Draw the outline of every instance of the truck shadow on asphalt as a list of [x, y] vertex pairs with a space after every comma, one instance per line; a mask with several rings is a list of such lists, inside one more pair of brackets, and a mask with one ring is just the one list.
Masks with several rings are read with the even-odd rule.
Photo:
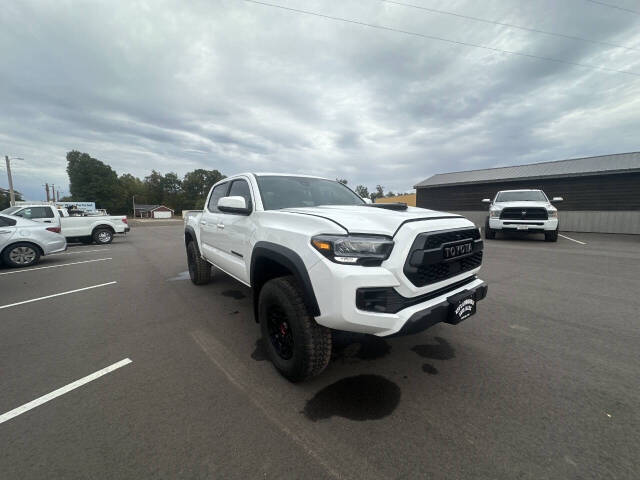
[[311, 421], [316, 421], [336, 416], [343, 417], [354, 421], [377, 420], [385, 417], [391, 414], [399, 404], [401, 396], [401, 391], [397, 384], [379, 375], [359, 375], [345, 378], [331, 384], [317, 392], [306, 404], [302, 413]]
[[[435, 337], [436, 344], [429, 344], [417, 345], [411, 348], [411, 350], [423, 358], [439, 360], [448, 360], [455, 357], [455, 350], [446, 339], [439, 337]], [[425, 363], [422, 367], [423, 372], [433, 375], [438, 373], [438, 371], [434, 366], [429, 363]]]
[[[377, 420], [390, 415], [398, 406], [401, 396], [401, 389], [397, 384], [386, 378], [379, 375], [358, 375], [341, 379], [321, 389], [308, 401], [302, 413], [313, 422], [337, 416], [356, 421]], [[361, 360], [372, 360], [388, 355], [391, 350], [391, 345], [383, 339], [375, 336], [346, 334], [334, 332], [334, 341], [337, 346], [331, 361], [341, 360], [347, 362]], [[435, 337], [435, 343], [416, 345], [410, 349], [423, 358], [438, 360], [448, 360], [455, 357], [455, 350], [447, 340], [441, 337]], [[422, 367], [423, 372], [430, 374], [438, 374], [438, 369], [426, 362]]]
[[221, 295], [238, 300], [240, 300], [246, 298], [246, 295], [241, 290], [229, 289], [231, 290], [226, 290], [221, 292]]
[[332, 362], [340, 361], [344, 363], [355, 363], [361, 360], [375, 360], [383, 357], [387, 355], [391, 352], [391, 345], [384, 339], [376, 336], [346, 332], [340, 332], [334, 331], [332, 334]]

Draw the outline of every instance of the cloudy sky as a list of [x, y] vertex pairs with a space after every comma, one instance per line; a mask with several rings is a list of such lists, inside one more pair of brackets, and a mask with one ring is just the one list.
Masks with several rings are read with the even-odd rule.
[[[25, 158], [14, 163], [14, 184], [31, 199], [43, 198], [43, 182], [53, 183], [68, 191], [65, 155], [70, 149], [82, 150], [111, 165], [118, 172], [146, 176], [151, 169], [182, 174], [195, 168], [216, 168], [228, 175], [244, 171], [295, 172], [347, 178], [350, 183], [404, 191], [433, 173], [640, 150], [640, 14], [608, 7], [588, 0], [406, 0], [410, 4], [592, 40], [582, 41], [516, 29], [374, 0], [269, 0], [274, 4], [466, 43], [637, 73], [631, 75], [518, 56], [326, 19], [238, 0], [195, 0], [23, 1], [4, 2], [0, 14], [0, 154]], [[640, 10], [637, 0], [609, 0], [619, 7]], [[4, 166], [0, 170], [0, 187], [7, 185]]]

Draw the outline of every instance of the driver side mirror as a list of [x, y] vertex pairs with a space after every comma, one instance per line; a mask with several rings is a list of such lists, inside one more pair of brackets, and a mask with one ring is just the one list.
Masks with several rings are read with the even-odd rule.
[[366, 204], [371, 204], [373, 203], [371, 199], [366, 197], [361, 197], [365, 203]]
[[563, 201], [563, 197], [553, 197], [552, 202], [561, 202]]
[[486, 203], [491, 203], [491, 199], [487, 198], [485, 198], [481, 200], [483, 201], [481, 202]]
[[223, 197], [218, 200], [217, 207], [221, 212], [236, 214], [247, 215], [251, 214], [251, 209], [247, 207], [245, 198], [241, 196], [229, 196], [227, 197]]

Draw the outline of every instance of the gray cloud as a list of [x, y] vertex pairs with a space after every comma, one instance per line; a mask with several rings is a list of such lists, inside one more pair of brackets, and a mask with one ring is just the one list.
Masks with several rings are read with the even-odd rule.
[[[637, 150], [640, 127], [640, 78], [491, 52], [315, 18], [234, 0], [183, 2], [177, 0], [92, 2], [79, 0], [55, 2], [10, 2], [0, 10], [0, 49], [3, 61], [3, 87], [0, 91], [0, 143], [5, 153], [26, 158], [15, 166], [16, 186], [33, 198], [40, 198], [44, 181], [67, 186], [65, 153], [73, 148], [85, 151], [113, 166], [116, 171], [143, 176], [153, 169], [183, 173], [197, 167], [216, 168], [228, 174], [244, 171], [288, 171], [348, 178], [351, 184], [383, 185], [395, 191], [407, 189], [430, 174], [447, 171]], [[373, 0], [273, 0], [283, 5], [504, 49], [616, 69], [640, 71], [640, 53], [514, 30], [405, 8]], [[579, 0], [533, 2], [413, 0], [416, 4], [640, 48], [640, 17]], [[633, 0], [617, 0], [621, 6], [633, 7]]]

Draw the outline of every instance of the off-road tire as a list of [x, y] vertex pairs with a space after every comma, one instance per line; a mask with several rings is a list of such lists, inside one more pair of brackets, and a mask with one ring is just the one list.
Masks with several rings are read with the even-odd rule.
[[[269, 281], [262, 287], [259, 296], [258, 314], [264, 345], [271, 360], [277, 370], [286, 378], [292, 382], [299, 382], [317, 375], [323, 371], [330, 361], [332, 345], [331, 330], [318, 324], [310, 313], [298, 284], [292, 276], [277, 277]], [[273, 307], [280, 309], [284, 314], [293, 338], [293, 354], [291, 358], [285, 359], [279, 354], [269, 333], [269, 313]]]
[[496, 230], [490, 228], [489, 225], [489, 221], [488, 218], [485, 224], [485, 238], [488, 239], [495, 239], [496, 235]]
[[211, 265], [205, 260], [201, 256], [196, 245], [193, 241], [190, 241], [187, 246], [187, 257], [190, 280], [196, 285], [204, 285], [210, 282], [211, 278]]
[[112, 231], [106, 228], [98, 228], [92, 232], [92, 237], [94, 242], [99, 245], [106, 245], [112, 243], [114, 235]]
[[[40, 249], [33, 244], [26, 242], [19, 242], [9, 246], [2, 251], [2, 260], [4, 264], [12, 268], [28, 267], [37, 264], [40, 258]], [[24, 260], [18, 260], [18, 257]]]
[[558, 229], [556, 229], [556, 230], [548, 232], [545, 232], [545, 241], [548, 242], [557, 242], [558, 238]]

